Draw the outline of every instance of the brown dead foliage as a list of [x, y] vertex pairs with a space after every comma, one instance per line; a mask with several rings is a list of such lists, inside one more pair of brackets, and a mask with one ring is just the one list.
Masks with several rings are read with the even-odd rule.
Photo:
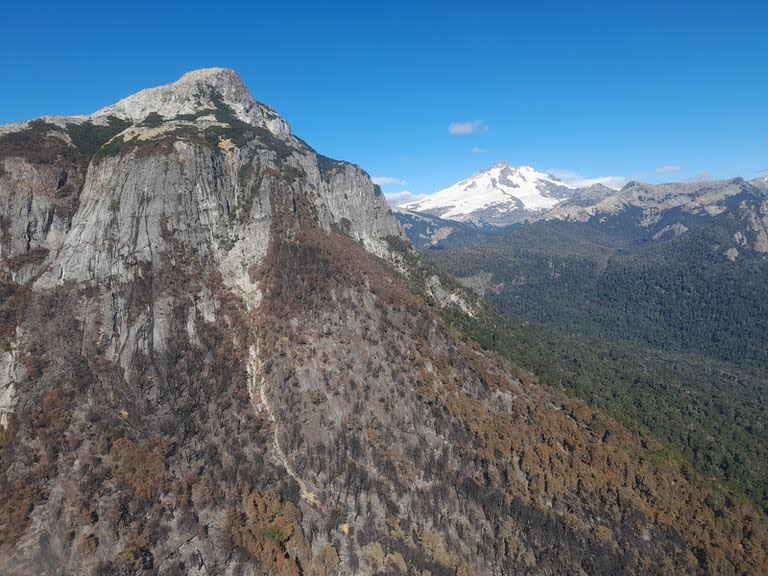
[[[64, 433], [71, 419], [74, 396], [70, 391], [55, 389], [45, 393], [40, 403], [34, 406], [29, 415], [30, 427], [34, 434], [32, 441], [34, 464], [29, 467], [27, 476], [9, 481], [5, 475], [1, 476], [0, 495], [0, 546], [14, 541], [22, 532], [29, 514], [37, 503], [46, 497], [45, 483], [56, 467], [58, 456], [68, 441]], [[19, 429], [12, 423], [8, 430], [3, 432], [4, 444], [0, 457], [0, 470], [5, 471], [11, 461], [19, 457], [14, 441]], [[24, 458], [30, 457], [24, 453]]]
[[11, 157], [21, 157], [34, 164], [39, 163], [52, 163], [63, 159], [74, 164], [79, 160], [76, 150], [68, 145], [63, 139], [43, 134], [32, 129], [18, 132], [13, 132], [0, 137], [0, 158]]
[[156, 499], [166, 488], [171, 476], [165, 464], [166, 454], [168, 448], [166, 439], [153, 435], [148, 438], [137, 441], [127, 437], [122, 437], [115, 441], [110, 452], [114, 462], [114, 470], [113, 475], [116, 481], [128, 485], [131, 489], [135, 498], [141, 501], [151, 501]]
[[0, 282], [0, 349], [6, 349], [14, 338], [15, 339], [17, 327], [21, 322], [28, 303], [31, 289], [31, 284], [25, 284], [21, 285], [11, 282]]
[[28, 265], [39, 265], [44, 261], [48, 254], [48, 249], [40, 247], [36, 247], [27, 252], [6, 260], [5, 264], [10, 270], [17, 271]]
[[235, 545], [256, 560], [263, 573], [284, 576], [298, 576], [301, 571], [296, 559], [291, 557], [286, 550], [286, 543], [295, 535], [301, 535], [300, 514], [297, 508], [290, 502], [283, 502], [279, 494], [275, 493], [263, 494], [252, 492], [245, 499], [244, 512], [230, 512], [229, 521], [229, 530]]
[[[453, 492], [466, 507], [479, 506], [491, 521], [529, 526], [554, 563], [552, 548], [567, 551], [577, 563], [582, 554], [593, 557], [585, 564], [593, 574], [620, 570], [677, 573], [763, 573], [768, 571], [768, 532], [761, 516], [742, 500], [692, 474], [659, 446], [626, 430], [597, 409], [548, 389], [523, 372], [486, 352], [442, 324], [433, 312], [350, 239], [310, 228], [289, 239], [275, 240], [260, 275], [267, 292], [262, 311], [263, 353], [276, 364], [290, 362], [296, 372], [304, 365], [329, 374], [326, 393], [338, 393], [338, 371], [355, 370], [356, 356], [383, 346], [387, 372], [402, 385], [401, 394], [408, 394], [409, 385], [439, 420], [442, 433], [455, 442], [461, 453], [440, 472], [441, 489], [447, 500]], [[382, 450], [377, 429], [390, 424], [378, 423], [374, 429], [348, 430], [364, 443], [352, 452], [358, 460], [371, 453], [377, 472], [398, 494], [408, 489], [415, 479], [400, 450]], [[529, 564], [533, 553], [510, 528], [500, 526], [492, 541], [505, 543], [511, 561]], [[337, 470], [362, 470], [358, 463], [344, 464], [345, 453], [322, 445], [325, 467], [333, 457]], [[375, 363], [369, 363], [369, 373], [354, 373], [354, 381], [376, 385]], [[340, 318], [355, 317], [355, 333], [342, 327], [329, 330]], [[322, 355], [312, 354], [309, 343], [319, 346], [317, 338], [328, 338]], [[505, 410], [496, 409], [493, 399], [498, 395], [508, 398]], [[371, 474], [346, 482], [365, 487]], [[292, 372], [278, 372], [285, 387]], [[354, 444], [351, 438], [339, 437], [336, 443]], [[374, 295], [375, 310], [368, 305], [367, 294]], [[289, 439], [302, 443], [299, 429]], [[305, 406], [311, 404], [313, 391], [306, 395]], [[559, 534], [554, 544], [545, 540], [553, 534]]]

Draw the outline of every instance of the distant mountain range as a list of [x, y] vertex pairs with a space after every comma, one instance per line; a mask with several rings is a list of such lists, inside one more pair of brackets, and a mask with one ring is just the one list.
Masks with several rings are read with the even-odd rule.
[[768, 177], [762, 177], [749, 182], [741, 178], [711, 182], [650, 184], [632, 181], [618, 191], [599, 184], [584, 188], [573, 188], [529, 167], [515, 168], [506, 163], [500, 163], [429, 197], [396, 209], [396, 216], [416, 247], [443, 247], [482, 235], [495, 235], [511, 226], [544, 221], [555, 221], [598, 224], [606, 228], [621, 228], [624, 235], [630, 231], [637, 239], [656, 240], [679, 236], [724, 214], [732, 218], [732, 234], [722, 252], [732, 259], [745, 250], [768, 254]]
[[415, 212], [394, 206], [393, 212], [405, 231], [414, 246], [419, 249], [434, 247], [439, 247], [442, 241], [449, 239], [453, 243], [463, 239], [475, 239], [492, 233], [498, 229], [489, 225], [476, 224], [445, 219], [425, 213]]
[[505, 226], [555, 207], [559, 202], [572, 196], [577, 189], [557, 179], [527, 166], [516, 168], [505, 162], [501, 162], [489, 168], [421, 200], [406, 204], [402, 207], [411, 211], [425, 213], [447, 219], [479, 225]]

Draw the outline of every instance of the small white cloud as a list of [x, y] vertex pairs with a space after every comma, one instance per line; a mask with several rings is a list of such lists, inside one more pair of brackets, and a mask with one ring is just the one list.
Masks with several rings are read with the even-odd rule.
[[392, 177], [378, 176], [373, 176], [372, 179], [373, 183], [381, 186], [385, 185], [396, 184], [401, 186], [405, 185], [405, 180], [397, 178]]
[[667, 165], [656, 168], [655, 172], [658, 174], [668, 174], [677, 173], [682, 171], [682, 167], [675, 165]]
[[548, 173], [566, 184], [573, 187], [580, 188], [588, 187], [597, 184], [601, 184], [609, 188], [617, 190], [623, 187], [630, 179], [623, 176], [604, 176], [592, 178], [586, 178], [576, 172], [569, 170], [552, 170]]
[[482, 120], [474, 120], [476, 121], [458, 122], [451, 123], [448, 127], [449, 133], [453, 135], [467, 135], [482, 131], [486, 131], [487, 127]]
[[415, 194], [409, 190], [398, 191], [400, 192], [386, 193], [385, 196], [391, 206], [399, 206], [414, 201], [419, 200], [425, 197], [425, 194]]
[[687, 179], [686, 178], [686, 182], [705, 182], [711, 180], [711, 174], [706, 171], [702, 171], [697, 174]]
[[471, 149], [472, 153], [475, 153], [480, 154], [488, 152], [486, 151], [488, 150], [477, 146], [475, 146]]

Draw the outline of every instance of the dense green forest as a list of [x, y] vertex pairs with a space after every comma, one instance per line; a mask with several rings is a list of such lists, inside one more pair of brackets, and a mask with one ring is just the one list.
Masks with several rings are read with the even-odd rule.
[[482, 272], [491, 272], [494, 283], [504, 287], [497, 293], [489, 292], [487, 296], [507, 314], [540, 324], [611, 340], [616, 339], [636, 341], [652, 347], [694, 353], [748, 367], [768, 370], [768, 260], [748, 253], [733, 262], [712, 247], [727, 243], [727, 233], [721, 229], [709, 227], [660, 243], [631, 244], [631, 239], [604, 233], [592, 242], [569, 231], [575, 229], [544, 223], [508, 235], [452, 249], [430, 252], [430, 256], [441, 268], [458, 277], [466, 277]]
[[631, 428], [647, 431], [668, 443], [673, 450], [691, 462], [698, 470], [741, 491], [768, 514], [768, 430], [765, 411], [768, 404], [768, 386], [763, 375], [745, 370], [730, 364], [687, 353], [662, 351], [629, 342], [601, 340], [544, 328], [488, 311], [477, 319], [450, 313], [449, 321], [476, 339], [486, 348], [494, 350], [532, 372], [544, 382], [606, 409], [616, 418]]
[[452, 314], [449, 320], [487, 346], [536, 374], [543, 381], [605, 408], [615, 417], [636, 430], [644, 430], [667, 442], [671, 449], [702, 472], [741, 491], [768, 514], [768, 305], [768, 264], [761, 256], [746, 254], [732, 263], [718, 248], [727, 244], [731, 232], [727, 222], [720, 226], [708, 226], [669, 241], [651, 242], [626, 232], [627, 227], [586, 224], [546, 223], [521, 227], [505, 234], [426, 253], [438, 268], [460, 278], [491, 272], [486, 298], [489, 308], [477, 319]]

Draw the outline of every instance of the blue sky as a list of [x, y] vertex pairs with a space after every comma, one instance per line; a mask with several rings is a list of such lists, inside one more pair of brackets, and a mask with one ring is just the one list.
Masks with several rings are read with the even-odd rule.
[[741, 176], [752, 179], [768, 166], [768, 2], [483, 2], [410, 2], [301, 3], [253, 2], [181, 2], [81, 3], [14, 2], [4, 6], [0, 51], [0, 124], [46, 115], [88, 113], [142, 88], [170, 82], [191, 69], [221, 66], [237, 69], [257, 99], [271, 105], [289, 121], [295, 132], [323, 154], [357, 163], [374, 176], [387, 179], [383, 189], [395, 199], [404, 190], [416, 195], [433, 192], [500, 160], [558, 173], [571, 180], [612, 177], [660, 181]]

